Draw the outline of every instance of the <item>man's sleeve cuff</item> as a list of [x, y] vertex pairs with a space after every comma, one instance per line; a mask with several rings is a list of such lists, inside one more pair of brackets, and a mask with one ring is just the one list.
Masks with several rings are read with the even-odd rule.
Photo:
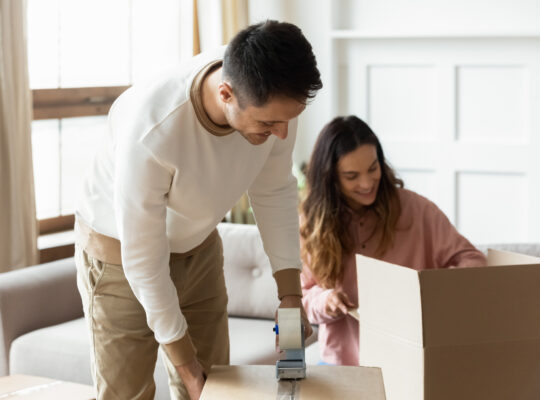
[[286, 269], [280, 270], [274, 273], [274, 278], [276, 282], [278, 290], [278, 298], [281, 300], [284, 296], [289, 295], [299, 296], [302, 297], [302, 292], [300, 280], [300, 270], [295, 268]]
[[196, 355], [196, 350], [192, 342], [188, 332], [186, 331], [185, 335], [180, 339], [176, 341], [163, 345], [170, 359], [174, 366], [178, 366], [186, 364], [191, 361]]

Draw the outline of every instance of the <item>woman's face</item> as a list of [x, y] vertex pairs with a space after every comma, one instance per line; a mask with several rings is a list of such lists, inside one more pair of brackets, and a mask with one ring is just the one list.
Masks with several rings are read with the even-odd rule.
[[350, 207], [358, 212], [364, 207], [373, 204], [376, 198], [382, 171], [381, 170], [375, 146], [367, 144], [362, 145], [351, 152], [346, 154], [339, 159], [337, 167], [340, 187], [341, 191]]

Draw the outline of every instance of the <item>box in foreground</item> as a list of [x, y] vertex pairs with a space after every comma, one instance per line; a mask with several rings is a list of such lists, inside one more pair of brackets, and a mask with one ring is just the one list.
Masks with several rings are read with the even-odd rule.
[[[380, 368], [373, 368], [338, 366], [307, 366], [307, 378], [294, 383], [287, 381], [277, 381], [275, 377], [275, 366], [263, 366], [214, 366], [210, 373], [200, 400], [274, 400], [278, 399], [311, 400], [341, 400], [345, 399], [366, 400], [385, 400], [384, 389]], [[289, 394], [291, 390], [295, 392], [293, 397]]]
[[95, 398], [94, 389], [90, 386], [51, 379], [47, 378], [23, 375], [9, 375], [11, 376], [0, 377], [0, 399], [39, 400], [90, 400]]
[[540, 398], [540, 259], [523, 255], [490, 250], [488, 254], [488, 267], [426, 270], [419, 271], [357, 255], [357, 267], [359, 298], [360, 340], [360, 365], [377, 366], [382, 368], [386, 394], [389, 400], [505, 400], [510, 399], [531, 400]]

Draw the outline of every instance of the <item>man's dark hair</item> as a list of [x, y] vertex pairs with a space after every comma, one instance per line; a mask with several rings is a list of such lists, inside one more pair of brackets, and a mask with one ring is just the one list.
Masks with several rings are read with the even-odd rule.
[[297, 26], [289, 23], [269, 20], [250, 26], [240, 32], [232, 39], [225, 52], [223, 64], [223, 77], [229, 81], [241, 107], [247, 103], [257, 106], [262, 106], [272, 97], [278, 95], [289, 97], [304, 103], [313, 98], [318, 90], [322, 88], [322, 84], [315, 57], [310, 44]]

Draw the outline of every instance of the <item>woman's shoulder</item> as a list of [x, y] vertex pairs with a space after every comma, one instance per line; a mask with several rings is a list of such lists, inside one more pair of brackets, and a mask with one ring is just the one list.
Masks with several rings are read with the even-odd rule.
[[402, 207], [430, 207], [436, 205], [432, 201], [422, 195], [418, 194], [418, 193], [408, 189], [404, 188], [398, 188], [398, 193]]
[[402, 214], [406, 214], [418, 216], [421, 215], [430, 215], [432, 216], [437, 215], [444, 214], [440, 208], [431, 200], [426, 197], [415, 192], [411, 190], [403, 188], [399, 188], [398, 190], [401, 206]]

